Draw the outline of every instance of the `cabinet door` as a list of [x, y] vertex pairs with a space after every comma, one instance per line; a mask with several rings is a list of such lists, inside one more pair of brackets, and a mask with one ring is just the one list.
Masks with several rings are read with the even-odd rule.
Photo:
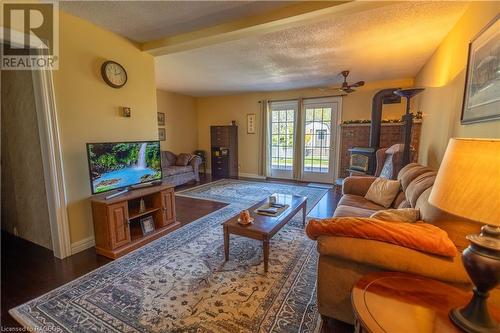
[[168, 190], [166, 191], [162, 191], [161, 194], [161, 201], [163, 214], [163, 218], [164, 226], [175, 222], [176, 218], [175, 209], [175, 198], [174, 191], [172, 190]]
[[128, 222], [128, 206], [127, 202], [123, 202], [108, 206], [108, 213], [109, 231], [111, 244], [111, 248], [114, 249], [130, 242], [130, 234]]

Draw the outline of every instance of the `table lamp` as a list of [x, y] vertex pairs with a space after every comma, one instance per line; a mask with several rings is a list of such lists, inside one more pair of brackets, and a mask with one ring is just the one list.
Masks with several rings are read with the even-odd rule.
[[488, 292], [499, 284], [500, 276], [500, 140], [488, 139], [451, 139], [449, 143], [429, 198], [429, 202], [438, 208], [451, 214], [484, 224], [479, 235], [466, 235], [471, 244], [462, 252], [462, 262], [474, 286], [472, 299], [465, 307], [454, 309], [450, 312], [450, 319], [458, 326], [467, 332], [482, 333], [499, 332], [500, 326], [490, 315], [487, 306]]

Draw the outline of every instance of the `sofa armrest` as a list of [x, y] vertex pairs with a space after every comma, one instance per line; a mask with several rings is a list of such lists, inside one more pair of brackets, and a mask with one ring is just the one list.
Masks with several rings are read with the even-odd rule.
[[344, 179], [342, 190], [342, 194], [351, 194], [361, 196], [365, 196], [369, 188], [374, 181], [378, 177], [368, 176], [352, 176]]
[[189, 164], [193, 167], [193, 170], [197, 175], [199, 171], [199, 167], [202, 162], [202, 159], [198, 156], [196, 156], [192, 158]]
[[202, 161], [201, 157], [197, 156], [194, 156], [191, 160], [189, 164], [194, 167], [196, 166], [197, 168], [202, 162]]
[[379, 270], [405, 272], [419, 275], [451, 283], [462, 284], [469, 284], [470, 281], [461, 262], [460, 255], [449, 258], [428, 254], [404, 247], [388, 243], [372, 240], [356, 238], [332, 236], [320, 236], [318, 239], [318, 251], [320, 255], [338, 258], [358, 264], [374, 267]]

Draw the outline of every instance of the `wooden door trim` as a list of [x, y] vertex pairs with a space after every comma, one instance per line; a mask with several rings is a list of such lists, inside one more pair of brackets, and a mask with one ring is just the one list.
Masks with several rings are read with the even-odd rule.
[[67, 212], [67, 197], [65, 183], [64, 170], [60, 140], [60, 135], [59, 124], [55, 99], [52, 71], [46, 70], [33, 70], [32, 74], [36, 109], [40, 140], [45, 186], [48, 206], [52, 244], [52, 249], [55, 257], [62, 259], [75, 253], [72, 249], [72, 245], [70, 237], [68, 213]]

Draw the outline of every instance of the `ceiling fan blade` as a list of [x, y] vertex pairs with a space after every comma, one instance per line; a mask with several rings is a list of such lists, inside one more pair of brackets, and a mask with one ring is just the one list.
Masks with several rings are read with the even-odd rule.
[[350, 85], [350, 87], [359, 87], [364, 86], [365, 82], [366, 81], [359, 81], [355, 83]]
[[340, 91], [341, 89], [334, 87], [320, 87], [317, 89], [324, 92], [331, 91]]
[[353, 89], [349, 87], [350, 88], [344, 89], [342, 89], [343, 91], [347, 93], [351, 93], [355, 91], [357, 91]]

